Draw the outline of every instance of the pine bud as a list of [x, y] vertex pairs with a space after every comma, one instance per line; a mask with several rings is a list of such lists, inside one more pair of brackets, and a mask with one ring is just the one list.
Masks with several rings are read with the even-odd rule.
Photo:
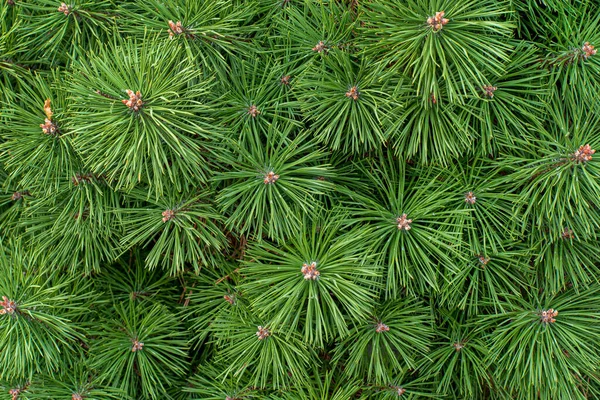
[[319, 41], [311, 50], [318, 53], [327, 52], [327, 47], [324, 43], [323, 41]]
[[58, 131], [58, 127], [52, 121], [47, 118], [46, 117], [43, 124], [40, 124], [40, 128], [42, 128], [43, 133], [47, 135], [54, 136], [56, 136]]
[[72, 399], [70, 400], [83, 400], [83, 396], [81, 394], [77, 393], [73, 393], [72, 395]]
[[141, 96], [140, 91], [135, 92], [135, 93], [131, 90], [126, 88], [126, 92], [130, 99], [126, 100], [122, 100], [122, 103], [126, 105], [129, 109], [135, 112], [138, 112], [142, 107], [144, 103], [143, 102]]
[[51, 120], [53, 115], [53, 113], [51, 109], [51, 101], [50, 99], [46, 99], [44, 103], [44, 111], [48, 120]]
[[566, 227], [563, 231], [561, 235], [561, 238], [565, 240], [572, 239], [574, 238], [574, 231]]
[[487, 265], [489, 263], [490, 259], [491, 258], [488, 258], [483, 255], [477, 255], [478, 259], [483, 266]]
[[586, 59], [593, 55], [595, 55], [597, 51], [589, 42], [585, 42], [583, 47], [582, 48], [583, 53], [584, 51], [583, 57]]
[[586, 162], [591, 161], [592, 157], [596, 150], [592, 149], [589, 144], [585, 144], [585, 145], [580, 146], [578, 150], [577, 150], [572, 154], [572, 158], [578, 163]]
[[388, 325], [381, 323], [383, 322], [378, 322], [376, 327], [376, 331], [377, 333], [386, 332], [390, 330], [389, 326], [386, 326]]
[[558, 314], [558, 311], [553, 309], [549, 309], [547, 310], [542, 310], [541, 315], [541, 319], [542, 323], [548, 324], [549, 323], [553, 323], [556, 321], [555, 318]]
[[58, 132], [58, 128], [56, 124], [52, 120], [53, 113], [51, 109], [51, 99], [46, 99], [44, 103], [44, 110], [46, 117], [43, 124], [40, 124], [40, 128], [42, 128], [43, 133], [47, 135], [55, 136]]
[[403, 230], [407, 231], [411, 229], [411, 223], [414, 221], [411, 219], [407, 219], [407, 214], [402, 214], [402, 216], [397, 218], [396, 221], [398, 225], [397, 226], [399, 230]]
[[61, 3], [60, 8], [59, 6], [58, 11], [64, 13], [64, 15], [68, 16], [72, 11], [72, 6], [65, 3]]
[[261, 326], [257, 326], [258, 330], [256, 333], [258, 340], [262, 340], [270, 336], [271, 335], [269, 330], [266, 328]]
[[434, 32], [436, 32], [442, 29], [444, 25], [446, 25], [449, 21], [448, 19], [444, 18], [445, 12], [443, 11], [438, 11], [440, 12], [436, 12], [435, 16], [427, 18], [427, 24], [431, 27], [433, 28]]
[[453, 346], [457, 352], [461, 350], [463, 347], [464, 349], [464, 344], [460, 342], [457, 342], [453, 344]]
[[162, 212], [163, 219], [162, 217], [162, 222], [165, 223], [175, 218], [175, 211], [171, 209], [168, 209]]
[[392, 386], [392, 390], [393, 388], [396, 392], [397, 396], [401, 396], [407, 391], [403, 388], [398, 386]]
[[17, 191], [16, 193], [15, 191], [11, 197], [11, 200], [14, 201], [21, 200], [25, 195], [29, 196], [31, 195], [29, 191]]
[[142, 342], [140, 342], [136, 339], [132, 341], [132, 347], [131, 351], [134, 352], [139, 351], [143, 349], [144, 343]]
[[359, 92], [358, 91], [357, 86], [353, 86], [345, 93], [346, 97], [351, 98], [355, 101], [358, 100], [359, 96]]
[[497, 87], [489, 85], [486, 85], [482, 87], [483, 90], [485, 95], [490, 98], [492, 98], [494, 97], [494, 93], [497, 89]]
[[266, 174], [265, 175], [263, 180], [264, 184], [273, 184], [278, 180], [280, 176], [275, 174], [273, 171], [270, 171]]
[[0, 306], [2, 306], [2, 309], [0, 309], [0, 315], [2, 315], [7, 314], [12, 315], [16, 312], [17, 308], [16, 304], [13, 300], [9, 300], [6, 296], [2, 296], [3, 301], [1, 303], [0, 301]]
[[252, 105], [248, 108], [247, 112], [252, 118], [256, 118], [261, 112], [258, 109], [256, 105]]
[[475, 204], [476, 200], [476, 197], [472, 191], [470, 191], [465, 194], [465, 202], [471, 204], [471, 205]]
[[174, 35], [179, 35], [184, 33], [184, 29], [181, 23], [181, 21], [177, 21], [175, 24], [173, 21], [169, 20], [168, 23], [170, 30], [169, 34], [171, 39], [173, 39]]
[[291, 77], [290, 75], [283, 75], [280, 80], [280, 83], [287, 86], [289, 84]]
[[10, 389], [9, 391], [9, 395], [11, 395], [11, 400], [17, 400], [21, 391], [22, 390], [18, 389], [14, 388], [16, 389]]
[[307, 280], [316, 280], [320, 277], [320, 272], [316, 269], [317, 265], [315, 261], [314, 261], [310, 264], [304, 263], [301, 269], [302, 274], [304, 275], [304, 279]]

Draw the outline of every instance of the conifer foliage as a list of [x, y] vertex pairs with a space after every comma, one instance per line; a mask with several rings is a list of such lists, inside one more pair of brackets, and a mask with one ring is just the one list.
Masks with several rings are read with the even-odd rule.
[[237, 0], [112, 1], [0, 0], [0, 399], [103, 400], [171, 400], [532, 399], [600, 399], [600, 153], [600, 4], [594, 0]]

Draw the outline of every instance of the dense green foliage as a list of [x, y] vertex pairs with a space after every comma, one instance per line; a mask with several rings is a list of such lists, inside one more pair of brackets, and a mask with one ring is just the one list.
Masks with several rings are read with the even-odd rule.
[[600, 4], [595, 0], [193, 0], [99, 1], [0, 0], [0, 399], [101, 400], [105, 399], [322, 400], [381, 399], [600, 399], [600, 153], [600, 53]]

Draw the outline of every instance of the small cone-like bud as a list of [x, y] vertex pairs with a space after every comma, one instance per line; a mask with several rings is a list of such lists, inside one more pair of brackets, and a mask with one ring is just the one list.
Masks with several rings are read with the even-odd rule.
[[542, 323], [548, 324], [549, 323], [554, 323], [556, 322], [555, 318], [558, 314], [557, 310], [551, 308], [551, 309], [546, 310], [542, 310], [541, 315], [541, 319]]
[[494, 97], [494, 93], [497, 89], [497, 87], [489, 85], [486, 85], [482, 87], [482, 88], [484, 92], [487, 97], [492, 98]]
[[302, 274], [304, 275], [304, 279], [307, 280], [316, 280], [320, 277], [320, 272], [316, 269], [317, 265], [314, 261], [310, 264], [304, 263], [301, 269]]
[[176, 35], [180, 35], [184, 33], [184, 28], [182, 25], [181, 21], [177, 21], [175, 24], [173, 21], [169, 20], [168, 23], [170, 30], [169, 34], [171, 39]]
[[140, 91], [135, 92], [135, 94], [132, 90], [128, 89], [127, 88], [126, 92], [130, 99], [126, 100], [122, 100], [122, 103], [126, 105], [130, 110], [137, 112], [141, 109], [144, 103], [143, 103]]
[[131, 351], [134, 352], [140, 351], [143, 349], [144, 343], [142, 342], [140, 342], [136, 339], [132, 341], [132, 347]]
[[248, 108], [247, 112], [252, 118], [256, 118], [261, 112], [258, 109], [256, 105], [252, 105]]
[[16, 304], [13, 300], [9, 300], [7, 296], [2, 296], [3, 301], [1, 302], [0, 303], [0, 307], [1, 305], [2, 309], [0, 309], [0, 315], [2, 315], [7, 314], [12, 315], [16, 312], [17, 308]]
[[263, 184], [273, 184], [278, 180], [280, 176], [276, 174], [272, 171], [270, 171], [266, 174], [265, 174], [263, 182], [265, 183]]
[[257, 326], [258, 330], [256, 333], [258, 340], [263, 340], [265, 339], [271, 335], [269, 330], [266, 328], [261, 326]]
[[566, 239], [565, 240], [574, 238], [574, 231], [568, 228], [564, 228], [564, 229], [561, 235], [562, 239]]
[[597, 151], [593, 149], [592, 149], [589, 144], [587, 144], [579, 147], [579, 149], [575, 151], [572, 155], [572, 157], [577, 163], [581, 163], [591, 161], [592, 159], [592, 155]]
[[60, 8], [59, 6], [58, 11], [63, 13], [68, 16], [72, 11], [72, 6], [68, 5], [65, 3], [61, 3]]
[[438, 11], [440, 12], [436, 12], [435, 16], [427, 18], [427, 25], [428, 25], [433, 28], [433, 30], [437, 32], [438, 31], [442, 29], [444, 25], [446, 25], [449, 21], [448, 19], [444, 18], [445, 12], [443, 11]]
[[411, 229], [411, 225], [413, 221], [412, 219], [408, 219], [406, 214], [402, 214], [402, 216], [397, 218], [396, 221], [398, 225], [397, 226], [399, 230], [403, 230], [407, 231]]
[[162, 222], [165, 223], [170, 220], [172, 220], [175, 216], [175, 211], [170, 209], [168, 209], [162, 212], [163, 219], [162, 217]]
[[584, 51], [583, 57], [586, 59], [593, 55], [595, 55], [597, 51], [589, 42], [585, 42], [583, 47], [582, 48], [583, 53]]
[[325, 45], [323, 41], [320, 41], [311, 49], [315, 52], [319, 53], [323, 52], [327, 50], [327, 46]]
[[489, 263], [490, 259], [491, 258], [488, 258], [483, 255], [479, 255], [477, 256], [481, 264], [485, 266], [486, 265]]
[[359, 97], [359, 93], [357, 87], [358, 86], [353, 86], [345, 93], [346, 97], [351, 98], [356, 101]]
[[472, 191], [470, 191], [465, 194], [465, 202], [471, 204], [475, 204], [476, 202], [476, 197]]

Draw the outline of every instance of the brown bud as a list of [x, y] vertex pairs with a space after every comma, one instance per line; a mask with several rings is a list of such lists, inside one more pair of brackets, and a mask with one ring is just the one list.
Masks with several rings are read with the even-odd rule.
[[315, 261], [314, 261], [309, 264], [305, 263], [304, 263], [301, 269], [302, 274], [304, 275], [304, 279], [307, 280], [316, 280], [320, 277], [320, 272], [316, 269], [317, 265]]
[[258, 109], [256, 105], [252, 105], [248, 108], [247, 112], [252, 118], [256, 118], [261, 112]]
[[472, 191], [470, 191], [466, 193], [464, 197], [465, 197], [465, 202], [471, 204], [475, 204], [476, 200], [476, 197]]
[[258, 340], [263, 340], [270, 336], [271, 334], [269, 330], [265, 327], [261, 326], [257, 326], [258, 330], [256, 333]]
[[383, 322], [378, 322], [376, 328], [376, 332], [379, 333], [386, 332], [390, 330], [389, 326], [386, 326], [388, 325], [381, 323]]
[[9, 390], [9, 395], [11, 395], [11, 400], [17, 400], [21, 391], [20, 389], [16, 388]]
[[448, 19], [444, 18], [445, 12], [443, 11], [439, 11], [441, 12], [436, 12], [435, 16], [431, 17], [428, 17], [426, 21], [428, 26], [432, 27], [435, 32], [436, 32], [442, 29], [444, 25], [446, 25], [449, 21]]
[[46, 118], [43, 124], [40, 124], [40, 128], [41, 128], [44, 134], [51, 136], [56, 136], [58, 133], [58, 129], [57, 125], [53, 123], [50, 119]]
[[21, 200], [25, 195], [29, 196], [31, 195], [29, 191], [25, 190], [27, 191], [20, 191], [14, 192], [12, 196], [11, 195], [11, 200], [14, 201]]
[[131, 110], [135, 112], [138, 112], [142, 107], [144, 103], [141, 96], [140, 91], [135, 92], [135, 94], [132, 90], [128, 89], [127, 88], [126, 92], [130, 99], [126, 100], [121, 100], [123, 104], [124, 104]]
[[397, 218], [396, 221], [398, 225], [397, 226], [399, 230], [403, 230], [407, 231], [411, 229], [411, 225], [413, 221], [412, 219], [407, 219], [407, 214], [402, 214], [402, 216]]
[[596, 150], [592, 149], [589, 144], [585, 144], [585, 145], [580, 146], [578, 150], [577, 150], [572, 154], [572, 158], [578, 163], [581, 163], [591, 161], [592, 157]]
[[143, 342], [139, 342], [137, 339], [133, 339], [135, 340], [132, 340], [132, 347], [131, 351], [134, 352], [141, 351], [143, 348], [144, 344]]
[[65, 3], [61, 3], [60, 8], [59, 6], [58, 11], [64, 13], [67, 17], [72, 11], [72, 6]]
[[12, 315], [16, 312], [17, 308], [16, 304], [13, 300], [9, 300], [7, 296], [2, 296], [3, 301], [1, 303], [0, 301], [0, 306], [2, 306], [2, 309], [0, 309], [0, 315], [6, 315], [4, 314]]
[[169, 34], [171, 39], [172, 39], [174, 35], [179, 35], [183, 33], [184, 33], [184, 29], [181, 23], [181, 21], [177, 21], [175, 24], [173, 21], [169, 20], [168, 23], [170, 30]]
[[484, 264], [484, 266], [488, 264], [490, 260], [490, 258], [488, 258], [483, 255], [477, 255], [478, 259], [483, 266]]
[[564, 229], [561, 235], [562, 239], [566, 239], [565, 240], [574, 238], [574, 231], [568, 228], [564, 228]]
[[482, 87], [482, 88], [486, 97], [492, 98], [494, 97], [494, 93], [497, 89], [497, 87], [489, 85], [486, 85]]
[[584, 51], [583, 57], [586, 59], [593, 55], [595, 55], [597, 51], [589, 42], [585, 42], [583, 47], [582, 48], [583, 53]]
[[162, 217], [162, 222], [165, 223], [170, 220], [174, 219], [175, 215], [175, 211], [171, 209], [168, 209], [162, 212], [163, 219]]
[[276, 174], [272, 171], [269, 171], [268, 173], [264, 175], [264, 179], [263, 180], [264, 184], [273, 184], [278, 180], [280, 176]]
[[551, 309], [541, 311], [541, 322], [546, 324], [550, 323], [554, 323], [556, 322], [555, 318], [558, 314], [557, 310], [551, 308]]
[[351, 98], [356, 101], [359, 97], [359, 93], [357, 87], [358, 86], [353, 86], [345, 93], [346, 97]]
[[46, 99], [44, 103], [44, 109], [47, 119], [50, 120], [52, 119], [53, 113], [51, 109], [51, 101], [50, 99]]
[[312, 51], [319, 53], [326, 52], [328, 49], [326, 45], [325, 45], [323, 41], [319, 41], [312, 49]]

